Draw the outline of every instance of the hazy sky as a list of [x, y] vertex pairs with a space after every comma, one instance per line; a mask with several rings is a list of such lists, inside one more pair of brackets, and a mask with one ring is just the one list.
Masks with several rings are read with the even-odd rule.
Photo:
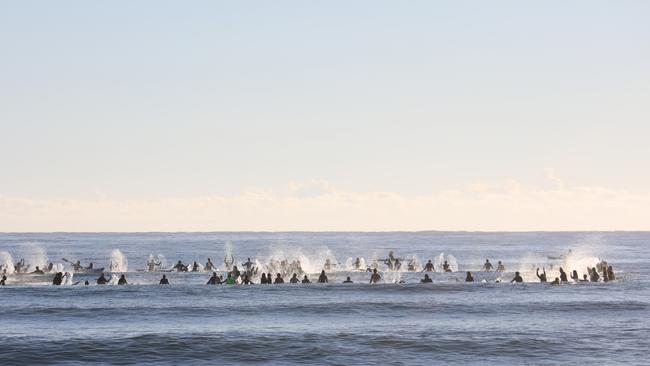
[[111, 2], [0, 1], [0, 231], [348, 230], [439, 229], [496, 230], [650, 229], [650, 1], [283, 1], [187, 2], [145, 1]]

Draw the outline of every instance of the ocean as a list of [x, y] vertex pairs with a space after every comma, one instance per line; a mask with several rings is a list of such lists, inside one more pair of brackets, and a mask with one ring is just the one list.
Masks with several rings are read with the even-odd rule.
[[[7, 286], [0, 286], [0, 365], [145, 364], [150, 365], [261, 364], [286, 365], [303, 364], [354, 365], [483, 364], [520, 365], [649, 364], [645, 357], [650, 346], [650, 232], [560, 232], [500, 233], [457, 232], [325, 233], [298, 232], [282, 233], [239, 232], [235, 233], [80, 233], [0, 234], [0, 264], [15, 264], [23, 258], [31, 269], [51, 263], [65, 271], [73, 271], [68, 261], [114, 269], [113, 282], [123, 273], [130, 285], [95, 285], [98, 274], [75, 273], [68, 285], [51, 286], [52, 275], [8, 275]], [[225, 258], [232, 258], [240, 266], [250, 258], [264, 269], [272, 259], [298, 261], [314, 282], [328, 257], [332, 266], [327, 272], [329, 283], [262, 285], [256, 275], [253, 285], [205, 285], [212, 272], [147, 272], [147, 262], [152, 257], [164, 270], [177, 262], [205, 264], [209, 257], [223, 275]], [[605, 283], [569, 283], [558, 286], [539, 283], [534, 269], [546, 269], [549, 281], [558, 276], [559, 267], [581, 274], [602, 259], [613, 266], [617, 280]], [[409, 260], [420, 269], [430, 259], [437, 271], [429, 274], [434, 283], [420, 283], [423, 272], [406, 271]], [[401, 270], [389, 270], [383, 261], [391, 250], [403, 263]], [[369, 285], [370, 274], [364, 270], [376, 260], [382, 283]], [[507, 269], [503, 273], [480, 271], [487, 258], [494, 265], [501, 261]], [[521, 272], [525, 283], [510, 283], [515, 271]], [[157, 285], [163, 273], [169, 278], [170, 286]], [[443, 260], [447, 260], [454, 272], [441, 272]], [[466, 270], [472, 272], [475, 282], [465, 283]], [[363, 264], [358, 271], [355, 266], [357, 256]], [[354, 283], [342, 284], [348, 275]]]

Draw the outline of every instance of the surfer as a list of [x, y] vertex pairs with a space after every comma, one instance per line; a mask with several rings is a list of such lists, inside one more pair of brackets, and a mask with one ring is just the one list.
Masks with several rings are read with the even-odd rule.
[[349, 276], [348, 276], [345, 281], [342, 282], [344, 283], [353, 283], [353, 282]]
[[53, 264], [54, 263], [50, 262], [47, 268], [47, 272], [52, 272], [53, 268]]
[[328, 257], [325, 261], [324, 265], [324, 269], [327, 270], [331, 270], [331, 262], [329, 258]]
[[236, 281], [231, 274], [232, 273], [228, 273], [227, 278], [223, 281], [220, 283], [228, 285], [232, 285], [236, 284]]
[[220, 279], [217, 274], [216, 272], [213, 272], [212, 276], [211, 276], [206, 284], [210, 285], [214, 285], [219, 284], [221, 283]]
[[323, 270], [320, 275], [318, 279], [318, 283], [328, 283], [328, 279], [326, 273], [325, 275], [325, 270]]
[[21, 273], [24, 266], [25, 267], [26, 267], [24, 258], [20, 258], [22, 259], [17, 263], [14, 265], [14, 269], [16, 273]]
[[381, 276], [377, 273], [377, 269], [373, 269], [373, 272], [370, 278], [370, 284], [377, 283], [381, 280]]
[[194, 260], [192, 268], [192, 272], [199, 272], [200, 270], [200, 268], [197, 262], [195, 261]]
[[452, 271], [449, 264], [447, 260], [445, 260], [443, 264], [443, 268], [444, 272], [452, 272]]
[[303, 279], [302, 279], [301, 283], [306, 284], [311, 283], [307, 275], [304, 275]]
[[610, 264], [607, 268], [607, 273], [610, 281], [611, 281], [615, 280], [615, 276], [613, 270], [613, 268]]
[[105, 276], [103, 272], [100, 277], [96, 280], [96, 283], [99, 285], [104, 285], [109, 283], [109, 281]]
[[244, 275], [244, 277], [242, 281], [242, 284], [246, 285], [253, 284], [255, 284], [250, 280], [248, 275]]
[[169, 280], [165, 277], [167, 276], [163, 274], [161, 280], [159, 282], [160, 285], [167, 285], [169, 284]]
[[596, 269], [597, 268], [593, 268], [587, 271], [591, 272], [590, 273], [590, 281], [593, 282], [598, 282], [600, 278], [600, 277]]
[[493, 269], [493, 265], [489, 262], [489, 258], [488, 260], [487, 258], [483, 266], [484, 271], [488, 272], [492, 270]]
[[212, 271], [216, 268], [213, 263], [212, 264], [211, 258], [208, 258], [204, 268], [205, 268], [206, 271]]
[[423, 271], [426, 272], [435, 272], [435, 269], [433, 264], [431, 260], [428, 260]]
[[62, 284], [63, 280], [63, 273], [61, 272], [57, 272], [54, 277], [53, 280], [53, 285], [59, 286]]
[[408, 266], [408, 268], [407, 266], [409, 272], [416, 272], [417, 270], [417, 264], [415, 260], [415, 259], [411, 258], [413, 259], [409, 259]]
[[544, 283], [547, 282], [547, 278], [545, 270], [545, 268], [543, 268], [543, 272], [540, 276], [539, 269], [540, 268], [537, 268], [536, 273], [537, 277], [539, 278], [540, 282]]
[[499, 272], [505, 272], [505, 270], [506, 270], [504, 265], [503, 265], [501, 261], [498, 261], [498, 263], [496, 271]]
[[[156, 267], [161, 265], [161, 262], [157, 262], [153, 259], [153, 255], [149, 261], [147, 261], [148, 269], [149, 272], [154, 272], [156, 269]], [[91, 264], [92, 266], [92, 263]]]
[[284, 284], [284, 281], [280, 273], [277, 273], [277, 275], [275, 279], [274, 284]]
[[34, 271], [30, 273], [35, 274], [44, 274], [44, 270], [43, 272], [39, 267], [40, 266], [36, 266]]
[[523, 282], [523, 278], [521, 277], [520, 272], [516, 271], [515, 274], [514, 278], [510, 281], [511, 283], [514, 282], [519, 283]]
[[560, 278], [556, 277], [555, 280], [550, 283], [552, 285], [560, 285]]
[[252, 269], [254, 264], [249, 257], [248, 259], [247, 257], [247, 263], [246, 261], [243, 265], [246, 269], [247, 272], [250, 272]]
[[273, 282], [272, 276], [270, 272], [268, 272], [266, 277], [267, 279], [267, 284], [272, 284]]
[[187, 272], [188, 270], [188, 266], [184, 265], [181, 261], [180, 259], [175, 266], [171, 269], [178, 271], [176, 272]]
[[0, 281], [0, 286], [4, 286], [6, 285], [6, 281], [7, 279], [6, 275], [3, 275], [1, 280]]
[[294, 272], [289, 282], [292, 284], [300, 283], [298, 282], [301, 281], [297, 278], [297, 274], [295, 273]]
[[265, 272], [264, 274], [263, 272], [260, 280], [261, 285], [262, 284], [267, 284], [267, 280]]
[[582, 281], [581, 279], [580, 282], [589, 282], [589, 280], [587, 274], [584, 274], [583, 277]]
[[431, 278], [430, 278], [428, 274], [425, 274], [423, 279], [421, 279], [420, 283], [431, 283], [433, 282]]
[[126, 279], [124, 274], [122, 274], [119, 279], [118, 281], [118, 285], [127, 285], [128, 283]]
[[354, 267], [357, 271], [358, 270], [361, 268], [361, 262], [360, 257], [357, 257], [355, 261], [354, 262]]
[[560, 281], [563, 282], [568, 282], [567, 276], [565, 271], [564, 271], [562, 267], [559, 268], [560, 274]]
[[579, 282], [580, 281], [577, 270], [573, 270], [571, 275], [571, 279], [576, 282]]
[[466, 277], [465, 282], [474, 282], [474, 279], [470, 271], [467, 271], [466, 273]]

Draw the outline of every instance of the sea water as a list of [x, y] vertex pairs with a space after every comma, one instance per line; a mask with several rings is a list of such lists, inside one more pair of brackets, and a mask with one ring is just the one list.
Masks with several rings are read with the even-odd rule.
[[[541, 233], [399, 232], [395, 233], [278, 233], [0, 234], [2, 261], [52, 262], [71, 272], [69, 261], [93, 262], [96, 268], [118, 266], [131, 285], [94, 286], [97, 274], [74, 273], [75, 285], [51, 286], [51, 276], [10, 275], [6, 286], [0, 288], [0, 365], [58, 364], [250, 364], [506, 364], [646, 364], [650, 340], [650, 233]], [[166, 259], [169, 267], [181, 259], [184, 264], [205, 263], [209, 256], [222, 272], [224, 256], [230, 255], [240, 264], [250, 259], [265, 264], [272, 258], [299, 259], [314, 281], [328, 257], [334, 265], [327, 284], [292, 285], [206, 286], [210, 273], [167, 273], [171, 286], [157, 286], [163, 272], [146, 273], [149, 257]], [[559, 266], [585, 267], [602, 258], [614, 266], [616, 282], [555, 285], [538, 283], [533, 270], [545, 267], [550, 281], [557, 276]], [[436, 266], [432, 284], [420, 284], [423, 273], [388, 271], [382, 263], [392, 249], [395, 256], [404, 259], [403, 271], [410, 257], [424, 265], [430, 258]], [[368, 265], [377, 260], [384, 283], [368, 285], [370, 274], [349, 268], [358, 256]], [[502, 260], [506, 273], [480, 272], [486, 257], [494, 264]], [[440, 255], [454, 259], [457, 272], [439, 273]], [[515, 270], [522, 272], [527, 283], [509, 284]], [[464, 283], [465, 271], [472, 271], [476, 283]], [[567, 268], [567, 274], [576, 269], [582, 275], [587, 268]], [[340, 283], [349, 275], [355, 284]]]

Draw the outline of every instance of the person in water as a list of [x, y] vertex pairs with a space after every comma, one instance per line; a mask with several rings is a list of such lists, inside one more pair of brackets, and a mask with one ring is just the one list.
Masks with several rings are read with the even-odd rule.
[[435, 272], [435, 269], [433, 264], [431, 260], [430, 261], [429, 259], [425, 265], [423, 272]]
[[292, 284], [295, 284], [300, 282], [301, 281], [297, 278], [297, 274], [295, 273], [294, 272], [289, 282]]
[[219, 284], [221, 283], [220, 279], [215, 271], [212, 275], [207, 282], [208, 285], [214, 285]]
[[452, 271], [449, 264], [447, 260], [445, 260], [443, 264], [443, 268], [444, 272], [452, 272]]
[[5, 274], [4, 276], [3, 274], [2, 279], [0, 279], [0, 286], [5, 286], [6, 284], [6, 282], [7, 278]]
[[265, 273], [262, 273], [260, 281], [261, 284], [267, 284], [267, 278]]
[[40, 266], [36, 266], [34, 271], [30, 273], [35, 274], [44, 274], [44, 270], [43, 272], [39, 267]]
[[84, 283], [85, 286], [89, 286], [89, 282], [87, 279]]
[[124, 274], [122, 274], [119, 279], [118, 281], [118, 285], [127, 285], [128, 283], [126, 279]]
[[571, 279], [575, 282], [579, 282], [580, 280], [578, 275], [577, 270], [573, 270], [571, 275]]
[[167, 285], [169, 284], [169, 280], [167, 279], [166, 275], [163, 274], [162, 277], [159, 282], [160, 285]]
[[345, 281], [342, 282], [344, 283], [353, 283], [353, 282], [349, 276], [348, 276]]
[[283, 278], [282, 278], [280, 273], [277, 273], [277, 275], [275, 279], [274, 284], [284, 284], [284, 282]]
[[172, 268], [178, 272], [187, 272], [188, 270], [188, 266], [184, 265], [181, 261], [180, 259], [175, 266]]
[[377, 283], [381, 280], [381, 276], [377, 273], [377, 268], [373, 269], [373, 272], [370, 278], [370, 284]]
[[358, 270], [361, 268], [361, 262], [360, 257], [357, 257], [355, 261], [354, 262], [354, 267], [357, 271]]
[[267, 284], [273, 284], [273, 281], [271, 273], [269, 272], [266, 277], [267, 279]]
[[428, 274], [425, 274], [423, 279], [421, 279], [420, 283], [431, 283], [433, 282], [431, 278], [430, 278]]
[[147, 261], [148, 271], [150, 272], [154, 272], [156, 269], [156, 267], [161, 265], [161, 262], [156, 262], [153, 258]]
[[565, 271], [564, 271], [562, 267], [559, 268], [560, 273], [560, 277], [559, 277], [561, 282], [568, 282], [567, 275]]
[[208, 258], [205, 266], [205, 270], [208, 271], [213, 271], [215, 268], [214, 264], [212, 263], [211, 258]]
[[519, 271], [516, 271], [515, 274], [514, 278], [510, 281], [511, 283], [514, 282], [519, 283], [523, 282], [523, 278], [521, 276]]
[[236, 284], [236, 280], [235, 279], [231, 274], [232, 273], [228, 273], [227, 276], [227, 278], [223, 281], [220, 283], [228, 285], [232, 285]]
[[505, 272], [505, 270], [506, 270], [504, 265], [503, 265], [501, 261], [498, 261], [498, 263], [496, 271], [499, 272]]
[[59, 286], [62, 284], [63, 280], [63, 273], [61, 272], [57, 272], [54, 277], [53, 280], [53, 285]]
[[246, 285], [253, 284], [255, 284], [250, 280], [248, 275], [244, 275], [244, 277], [242, 281], [242, 284]]
[[615, 276], [613, 270], [613, 268], [610, 264], [607, 268], [607, 273], [610, 281], [614, 281], [615, 280]]
[[597, 268], [591, 268], [593, 269], [589, 270], [590, 274], [590, 281], [593, 282], [598, 282], [600, 278], [600, 277], [596, 269]]
[[311, 283], [311, 282], [308, 277], [309, 276], [305, 275], [304, 276], [301, 282], [301, 283], [306, 284]]
[[550, 283], [552, 285], [560, 285], [560, 278], [558, 277], [556, 277], [555, 280]]
[[486, 261], [483, 266], [484, 271], [488, 272], [492, 270], [493, 269], [493, 265], [489, 262], [489, 259], [486, 259]]
[[326, 273], [325, 275], [325, 270], [322, 270], [322, 271], [318, 279], [318, 283], [328, 283], [328, 279]]
[[544, 283], [547, 282], [547, 278], [545, 270], [545, 268], [543, 268], [543, 272], [540, 276], [539, 269], [540, 268], [537, 268], [536, 273], [537, 277], [539, 278], [540, 282]]
[[580, 282], [589, 282], [589, 280], [587, 274], [584, 274], [583, 277], [582, 281], [581, 279]]
[[109, 283], [109, 281], [105, 276], [103, 272], [100, 277], [96, 280], [96, 283], [99, 285], [105, 285]]
[[465, 282], [474, 282], [474, 279], [470, 271], [467, 271], [466, 273], [466, 277]]
[[194, 260], [192, 268], [192, 272], [199, 272], [200, 270], [200, 268], [197, 262], [195, 261]]

